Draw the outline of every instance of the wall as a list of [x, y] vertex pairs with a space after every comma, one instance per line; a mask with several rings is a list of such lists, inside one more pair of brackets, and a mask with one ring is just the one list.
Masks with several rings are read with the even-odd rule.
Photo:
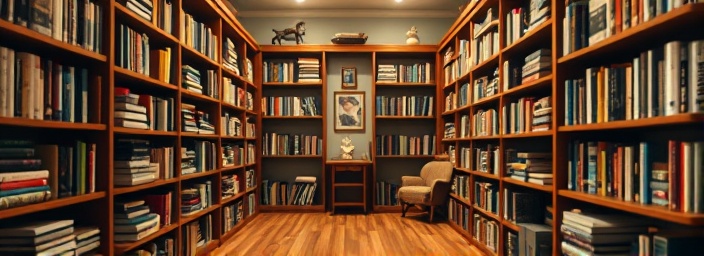
[[[294, 26], [297, 22], [302, 20], [306, 22], [306, 34], [303, 38], [305, 44], [331, 44], [331, 40], [335, 33], [348, 32], [364, 32], [368, 37], [366, 44], [405, 44], [406, 38], [405, 34], [412, 26], [416, 26], [421, 44], [438, 44], [453, 23], [455, 18], [304, 18], [300, 19], [294, 18], [280, 18], [238, 17], [239, 21], [261, 46], [270, 44], [274, 34], [271, 29], [280, 30]], [[282, 44], [294, 45], [295, 41], [282, 41]]]

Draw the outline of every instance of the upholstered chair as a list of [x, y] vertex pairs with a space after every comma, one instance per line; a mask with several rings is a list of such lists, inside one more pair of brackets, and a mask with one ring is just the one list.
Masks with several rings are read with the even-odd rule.
[[402, 208], [402, 218], [406, 213], [411, 206], [416, 206], [422, 209], [429, 208], [429, 222], [432, 222], [435, 208], [445, 203], [448, 195], [451, 184], [451, 179], [453, 168], [446, 154], [441, 156], [436, 156], [435, 160], [428, 163], [423, 166], [420, 172], [420, 176], [402, 176], [402, 186], [398, 191], [398, 195]]

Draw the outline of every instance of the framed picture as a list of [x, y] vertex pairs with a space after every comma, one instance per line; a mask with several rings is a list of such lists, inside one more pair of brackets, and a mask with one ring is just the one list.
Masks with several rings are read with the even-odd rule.
[[342, 67], [341, 76], [342, 74], [342, 81], [341, 88], [344, 89], [357, 89], [357, 79], [356, 68], [354, 67]]
[[336, 105], [334, 109], [335, 122], [334, 127], [334, 131], [357, 131], [364, 132], [365, 128], [364, 118], [365, 106], [364, 107], [365, 99], [365, 91], [344, 91], [342, 92], [334, 92], [334, 101]]

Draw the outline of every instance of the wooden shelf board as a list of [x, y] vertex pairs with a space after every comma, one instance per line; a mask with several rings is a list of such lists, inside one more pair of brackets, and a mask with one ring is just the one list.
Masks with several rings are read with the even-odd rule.
[[206, 244], [197, 248], [196, 253], [197, 256], [206, 255], [208, 255], [220, 245], [219, 242], [220, 242], [219, 239], [213, 239]]
[[445, 59], [445, 55], [444, 53], [442, 54], [443, 62], [443, 68], [452, 63], [458, 59], [460, 55], [456, 52], [449, 58]]
[[505, 177], [501, 179], [507, 183], [513, 184], [513, 185], [525, 187], [545, 192], [551, 193], [552, 191], [552, 185], [541, 185], [528, 182], [521, 181], [510, 177]]
[[182, 137], [193, 138], [212, 139], [218, 139], [219, 137], [219, 135], [215, 134], [201, 134], [193, 132], [182, 132], [181, 135]]
[[454, 87], [456, 80], [452, 80], [454, 81], [451, 81], [447, 83], [444, 85], [443, 86], [443, 90], [450, 88], [454, 88]]
[[498, 215], [491, 212], [480, 207], [476, 205], [472, 205], [473, 209], [474, 207], [475, 212], [479, 212], [483, 215], [494, 220], [498, 222], [500, 222], [500, 219]]
[[245, 137], [246, 140], [255, 140], [258, 138], [254, 137]]
[[260, 205], [259, 208], [261, 212], [324, 212], [325, 210], [323, 205]]
[[232, 196], [222, 199], [220, 205], [226, 205], [239, 199], [243, 198], [246, 193], [247, 192], [241, 192]]
[[39, 203], [22, 206], [1, 210], [0, 211], [0, 219], [4, 219], [8, 218], [41, 211], [49, 210], [57, 208], [66, 207], [77, 204], [95, 200], [103, 198], [106, 196], [106, 192], [95, 192], [93, 193], [63, 198], [55, 199]]
[[236, 74], [235, 72], [228, 69], [224, 67], [222, 67], [223, 76], [233, 78], [240, 81], [244, 83], [246, 83], [248, 82], [245, 78], [240, 75]]
[[182, 97], [193, 100], [197, 100], [203, 102], [207, 102], [217, 104], [221, 102], [219, 100], [206, 95], [190, 91], [184, 88], [181, 88], [181, 93]]
[[434, 158], [434, 155], [376, 155], [375, 158]]
[[558, 195], [565, 197], [601, 206], [645, 216], [657, 219], [688, 225], [704, 226], [704, 213], [687, 213], [671, 211], [665, 207], [650, 205], [643, 205], [633, 202], [626, 202], [616, 198], [606, 197], [588, 194], [567, 190], [560, 190]]
[[487, 104], [491, 102], [498, 101], [502, 94], [498, 93], [496, 93], [496, 94], [482, 98], [471, 104], [474, 107], [476, 107]]
[[247, 194], [253, 192], [257, 189], [257, 186], [252, 186], [254, 187], [247, 188], [245, 193]]
[[475, 31], [473, 35], [473, 36], [475, 39], [487, 32], [494, 27], [499, 27], [499, 20], [497, 16], [496, 18], [498, 19], [493, 20], [486, 24], [478, 31]]
[[364, 187], [364, 183], [335, 183], [334, 182], [333, 187]]
[[507, 139], [520, 138], [542, 137], [550, 136], [553, 134], [553, 130], [549, 130], [545, 131], [527, 132], [524, 133], [512, 134], [501, 135], [501, 138]]
[[606, 130], [621, 129], [644, 128], [659, 126], [691, 124], [700, 123], [704, 122], [704, 113], [687, 113], [683, 114], [679, 114], [671, 116], [656, 117], [634, 120], [627, 120], [607, 122], [601, 123], [580, 125], [562, 126], [558, 127], [558, 131], [563, 132], [595, 131]]
[[321, 82], [264, 82], [263, 85], [265, 87], [322, 87], [323, 84], [321, 80]]
[[220, 206], [219, 204], [215, 204], [205, 209], [203, 209], [191, 215], [187, 216], [179, 215], [181, 219], [180, 218], [179, 225], [181, 225], [181, 226], [197, 219], [219, 208]]
[[496, 175], [480, 171], [472, 170], [468, 170], [468, 171], [470, 174], [486, 178], [494, 180], [499, 180], [499, 177]]
[[303, 45], [260, 45], [261, 52], [272, 53], [296, 53], [303, 54], [310, 53], [333, 52], [349, 53], [360, 52], [366, 52], [364, 53], [373, 52], [382, 53], [386, 52], [395, 53], [401, 52], [416, 53], [435, 53], [438, 49], [438, 45], [408, 45], [386, 44], [382, 45], [366, 44], [357, 45], [331, 44], [324, 44], [320, 45], [310, 44], [312, 45], [307, 44]]
[[[157, 88], [163, 88], [176, 91], [180, 89], [177, 86], [170, 84], [143, 74], [120, 67], [116, 66], [114, 67], [116, 80], [117, 79], [132, 81], [136, 81]], [[120, 82], [116, 82], [116, 86], [120, 84]]]
[[517, 52], [522, 52], [528, 50], [534, 50], [536, 43], [537, 45], [548, 41], [544, 39], [551, 37], [552, 19], [548, 19], [538, 26], [517, 40], [509, 46], [505, 47], [501, 50], [502, 55], [512, 55]]
[[322, 155], [263, 155], [260, 157], [265, 158], [322, 158]]
[[176, 136], [178, 135], [176, 131], [167, 131], [147, 130], [130, 128], [122, 127], [117, 127], [117, 126], [113, 128], [113, 130], [116, 134], [139, 135], [144, 135], [165, 136]]
[[43, 120], [39, 120], [16, 117], [0, 117], [0, 125], [18, 126], [25, 127], [37, 128], [58, 129], [85, 130], [101, 131], [106, 130], [106, 125], [102, 124], [86, 123], [78, 123], [55, 121]]
[[221, 172], [227, 172], [243, 168], [246, 166], [244, 165], [235, 165], [231, 166], [224, 166], [221, 168]]
[[145, 243], [161, 236], [177, 228], [180, 225], [174, 224], [170, 224], [172, 225], [165, 226], [160, 229], [159, 230], [140, 240], [135, 242], [124, 242], [126, 243], [115, 242], [114, 245], [115, 255], [120, 255], [137, 248]]
[[245, 137], [241, 136], [234, 136], [222, 135], [220, 138], [224, 140], [245, 140]]
[[480, 63], [470, 68], [470, 72], [474, 74], [474, 73], [479, 71], [487, 67], [492, 66], [492, 67], [496, 65], [497, 68], [498, 66], [498, 58], [500, 54], [498, 52], [486, 59]]
[[520, 232], [520, 227], [512, 222], [504, 219], [504, 220], [501, 221], [501, 223], [503, 226], [516, 232]]
[[112, 194], [117, 195], [124, 194], [138, 191], [148, 189], [165, 185], [172, 184], [178, 182], [178, 178], [173, 178], [166, 180], [162, 179], [158, 179], [152, 182], [144, 184], [134, 186], [124, 187], [115, 187]]
[[244, 107], [231, 104], [231, 103], [224, 102], [221, 102], [222, 107], [227, 108], [238, 111], [245, 112], [247, 111]]
[[322, 119], [322, 116], [262, 116], [262, 119]]
[[209, 170], [204, 172], [200, 172], [184, 175], [183, 174], [180, 178], [181, 181], [184, 181], [198, 178], [212, 175], [216, 174], [220, 171], [213, 170]]
[[434, 81], [430, 81], [432, 82], [423, 83], [419, 82], [376, 82], [377, 87], [402, 87], [400, 86], [407, 87], [435, 87], [436, 85]]
[[646, 22], [641, 23], [622, 32], [613, 36], [608, 37], [597, 43], [588, 47], [578, 50], [558, 59], [558, 64], [566, 64], [580, 61], [587, 57], [592, 58], [599, 57], [605, 54], [618, 52], [628, 48], [632, 44], [657, 38], [663, 36], [657, 31], [663, 31], [679, 27], [686, 24], [696, 24], [696, 22], [701, 22], [701, 17], [704, 16], [704, 5], [698, 4], [687, 4], [672, 10], [664, 14], [657, 16]]
[[258, 163], [254, 162], [256, 163], [247, 163], [246, 162], [245, 167], [249, 167], [254, 166]]
[[84, 49], [79, 46], [74, 45], [57, 40], [23, 26], [20, 26], [2, 19], [0, 19], [0, 34], [2, 34], [4, 38], [9, 38], [16, 43], [41, 44], [42, 47], [50, 51], [58, 51], [75, 55], [98, 62], [107, 62], [107, 56]]
[[404, 119], [402, 120], [411, 119], [435, 119], [435, 117], [433, 116], [380, 116], [378, 115], [374, 117], [377, 119]]
[[523, 84], [514, 87], [502, 93], [502, 95], [506, 96], [518, 93], [530, 92], [544, 88], [548, 87], [549, 88], [552, 84], [553, 75], [551, 74], [546, 76], [545, 76], [533, 81]]
[[453, 199], [459, 202], [460, 202], [466, 206], [470, 206], [473, 204], [467, 199], [463, 198], [457, 194], [451, 192], [450, 195]]
[[[138, 32], [145, 33], [149, 36], [149, 40], [155, 40], [163, 42], [168, 42], [174, 45], [178, 43], [178, 39], [172, 35], [167, 33], [160, 28], [159, 28], [154, 24], [142, 18], [131, 11], [118, 2], [115, 5], [115, 12], [117, 17], [116, 19], [117, 23], [124, 23], [126, 22], [129, 27], [138, 31]], [[116, 33], [119, 33], [119, 28], [116, 28]], [[126, 17], [120, 17], [122, 16], [128, 16]]]
[[[181, 47], [183, 56], [184, 55], [186, 55], [191, 57], [197, 59], [197, 61], [204, 63], [206, 63], [214, 68], [219, 68], [220, 66], [217, 62], [211, 59], [205, 55], [201, 53], [195, 49], [189, 46], [182, 42], [180, 42]], [[189, 62], [187, 61], [182, 61], [183, 64], [187, 64]]]
[[498, 139], [502, 136], [496, 135], [493, 135], [489, 136], [478, 136], [470, 137], [470, 140], [491, 140]]
[[258, 114], [258, 112], [253, 111], [255, 110], [247, 109], [246, 112], [248, 115], [257, 116]]

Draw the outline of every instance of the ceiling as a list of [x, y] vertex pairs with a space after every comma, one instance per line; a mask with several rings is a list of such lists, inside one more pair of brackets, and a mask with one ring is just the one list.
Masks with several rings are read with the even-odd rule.
[[393, 0], [309, 0], [299, 3], [294, 0], [230, 0], [238, 12], [238, 16], [245, 17], [338, 17], [342, 18], [355, 17], [379, 17], [398, 18], [402, 17], [411, 18], [454, 18], [459, 14], [458, 7], [469, 0], [404, 0], [398, 3]]

